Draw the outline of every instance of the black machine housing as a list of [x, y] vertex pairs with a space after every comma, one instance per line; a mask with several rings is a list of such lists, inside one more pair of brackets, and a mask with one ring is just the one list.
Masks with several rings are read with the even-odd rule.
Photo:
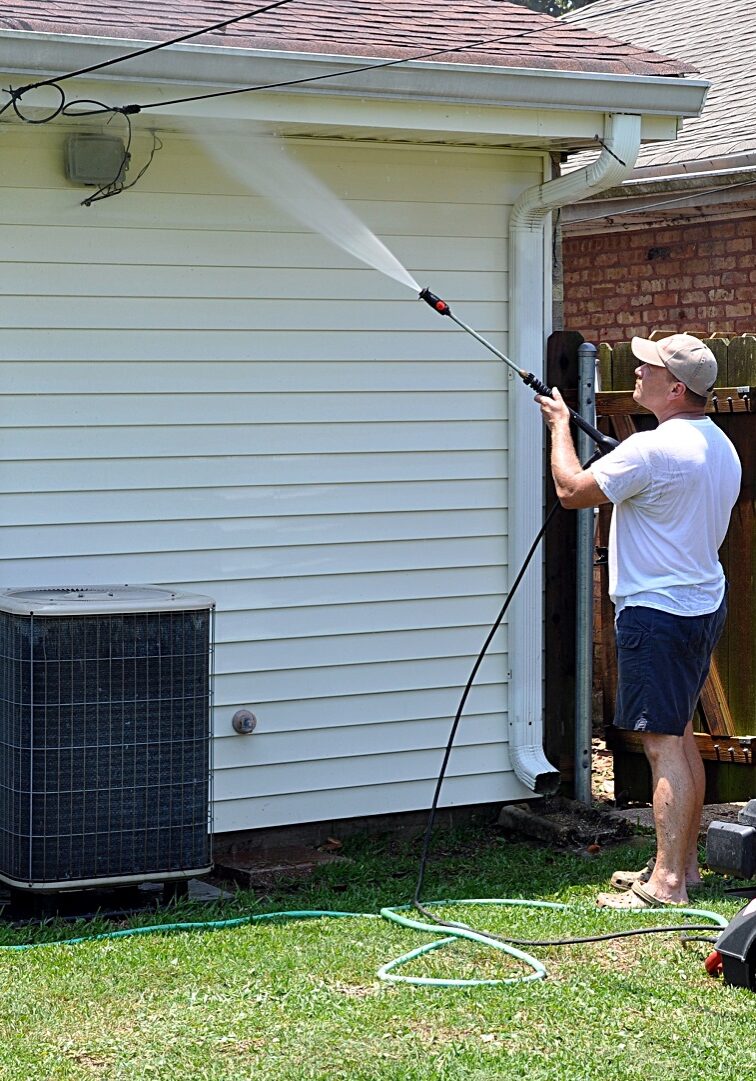
[[723, 977], [727, 983], [756, 991], [756, 898], [754, 898], [733, 918], [718, 938], [715, 947], [721, 958]]
[[[756, 799], [751, 799], [739, 815], [737, 823], [713, 822], [707, 832], [707, 862], [710, 868], [720, 873], [729, 874], [745, 879], [756, 878]], [[727, 983], [756, 991], [756, 898], [753, 898], [730, 922], [718, 938], [715, 948], [721, 957], [723, 977]]]
[[752, 799], [739, 814], [737, 823], [719, 822], [712, 822], [707, 832], [706, 853], [708, 867], [719, 873], [730, 874], [743, 879], [756, 878], [756, 799]]

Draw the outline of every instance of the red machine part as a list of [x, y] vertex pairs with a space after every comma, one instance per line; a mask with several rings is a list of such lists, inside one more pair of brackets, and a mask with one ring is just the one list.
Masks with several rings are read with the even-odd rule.
[[722, 957], [718, 950], [713, 950], [705, 960], [704, 965], [708, 975], [714, 978], [721, 977], [723, 973], [723, 966]]

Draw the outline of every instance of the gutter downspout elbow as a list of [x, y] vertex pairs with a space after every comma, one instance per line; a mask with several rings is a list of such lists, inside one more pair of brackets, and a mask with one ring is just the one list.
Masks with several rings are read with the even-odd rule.
[[[543, 377], [544, 339], [532, 329], [552, 325], [545, 307], [545, 222], [551, 210], [579, 201], [622, 182], [633, 169], [640, 146], [641, 116], [629, 114], [606, 114], [601, 155], [587, 167], [527, 189], [517, 200], [510, 215], [510, 354], [519, 367]], [[542, 567], [534, 562], [513, 601], [509, 625], [517, 629], [509, 641], [510, 692], [509, 715], [509, 758], [517, 777], [530, 791], [545, 795], [555, 792], [559, 784], [559, 771], [546, 759], [543, 748], [543, 716]], [[542, 522], [542, 504], [533, 494], [540, 491], [543, 479], [541, 457], [533, 448], [542, 446], [543, 426], [537, 410], [521, 396], [511, 396], [510, 443], [513, 465], [509, 504], [514, 510], [508, 566], [518, 568]]]
[[633, 114], [608, 114], [605, 120], [605, 129], [601, 154], [596, 160], [586, 167], [528, 189], [519, 196], [512, 210], [510, 218], [510, 232], [524, 230], [541, 230], [546, 216], [551, 210], [582, 200], [607, 189], [621, 184], [633, 170], [640, 147], [641, 117]]

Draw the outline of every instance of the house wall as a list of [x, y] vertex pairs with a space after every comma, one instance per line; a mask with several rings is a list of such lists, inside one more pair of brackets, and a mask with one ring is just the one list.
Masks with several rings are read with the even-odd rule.
[[[507, 377], [506, 368], [394, 282], [357, 263], [224, 175], [191, 138], [167, 133], [151, 167], [132, 191], [85, 209], [79, 203], [89, 193], [63, 179], [64, 127], [13, 127], [4, 131], [0, 180], [0, 379], [3, 390], [0, 480], [0, 576], [5, 586], [152, 582], [211, 595], [218, 603], [215, 705], [215, 819], [219, 831], [427, 808], [459, 695], [506, 587], [508, 514]], [[454, 300], [475, 327], [506, 349], [508, 208], [522, 189], [542, 180], [543, 156], [493, 151], [299, 141], [292, 151], [370, 224], [421, 281]], [[440, 802], [447, 805], [520, 798], [529, 794], [512, 774], [506, 746], [507, 632], [502, 628], [470, 697]], [[252, 737], [234, 735], [230, 718], [239, 707], [252, 708], [259, 722]], [[150, 139], [135, 142], [132, 176], [146, 159]]]
[[701, 332], [707, 336], [719, 331], [739, 334], [756, 328], [756, 217], [646, 229], [621, 230], [600, 235], [564, 237], [563, 244], [564, 282], [564, 327], [581, 332], [588, 341], [624, 341], [635, 335], [646, 336], [656, 330]]

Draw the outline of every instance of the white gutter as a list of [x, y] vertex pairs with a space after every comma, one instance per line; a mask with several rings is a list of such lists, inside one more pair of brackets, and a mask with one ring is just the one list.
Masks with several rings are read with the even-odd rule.
[[[544, 264], [545, 224], [551, 210], [579, 201], [621, 182], [632, 171], [640, 147], [641, 116], [626, 114], [606, 114], [603, 137], [605, 147], [597, 160], [583, 169], [526, 190], [515, 203], [510, 219], [510, 355], [518, 366], [542, 378], [544, 345], [538, 328], [551, 325], [546, 309]], [[509, 738], [510, 759], [518, 778], [531, 790], [545, 795], [557, 789], [558, 773], [543, 753], [542, 567], [532, 564], [511, 604], [510, 624], [517, 632], [510, 635], [509, 654], [510, 669]], [[512, 415], [510, 421], [511, 485], [509, 505], [514, 509], [508, 565], [516, 572], [542, 523], [541, 489], [543, 477], [541, 455], [533, 450], [542, 445], [542, 421], [538, 411], [519, 389], [512, 397]]]
[[679, 180], [711, 177], [712, 173], [716, 173], [718, 178], [726, 178], [756, 169], [756, 153], [745, 153], [715, 158], [692, 158], [686, 161], [679, 160], [663, 165], [641, 167], [635, 168], [633, 177], [623, 185], [623, 187], [655, 181], [675, 182]]
[[[631, 109], [648, 116], [691, 117], [699, 115], [708, 81], [666, 76], [619, 75], [614, 73], [518, 68], [488, 64], [450, 63], [437, 60], [408, 61], [386, 68], [376, 56], [238, 48], [219, 45], [182, 44], [165, 48], [85, 76], [88, 81], [168, 83], [221, 88], [268, 84], [284, 80], [311, 79], [331, 72], [336, 78], [286, 88], [286, 94], [412, 100], [450, 104], [589, 112]], [[151, 45], [152, 41], [20, 31], [0, 30], [0, 71], [23, 73], [29, 82], [102, 62]], [[350, 74], [353, 68], [377, 67]]]

